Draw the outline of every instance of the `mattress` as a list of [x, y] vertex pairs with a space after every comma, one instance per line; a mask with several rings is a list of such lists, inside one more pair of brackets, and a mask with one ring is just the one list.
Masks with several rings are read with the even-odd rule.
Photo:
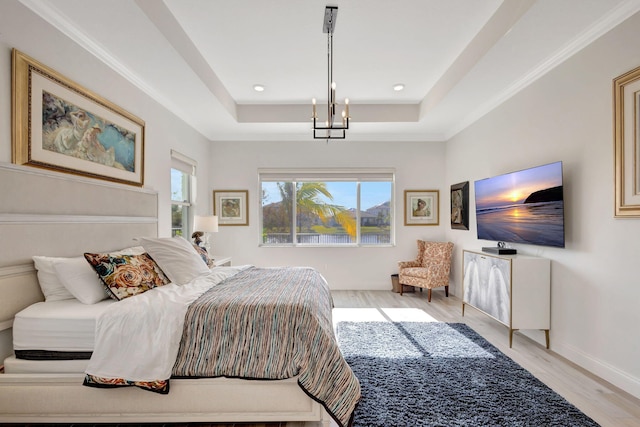
[[17, 358], [36, 360], [47, 359], [88, 359], [94, 348], [96, 319], [112, 304], [117, 302], [109, 299], [101, 301], [95, 304], [88, 305], [74, 299], [57, 301], [39, 302], [28, 307], [16, 314], [13, 325], [13, 340], [14, 350]]

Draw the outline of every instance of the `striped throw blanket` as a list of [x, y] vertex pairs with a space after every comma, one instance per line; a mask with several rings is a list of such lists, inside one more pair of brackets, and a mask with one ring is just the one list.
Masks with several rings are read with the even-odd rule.
[[331, 320], [332, 300], [326, 281], [315, 269], [300, 267], [269, 268], [252, 267], [240, 272], [206, 292], [190, 305], [185, 318], [183, 334], [173, 372], [173, 377], [217, 377], [221, 376], [252, 379], [283, 379], [297, 376], [299, 385], [312, 397], [323, 404], [331, 416], [343, 426], [348, 425], [360, 396], [359, 382], [342, 356], [336, 341]]

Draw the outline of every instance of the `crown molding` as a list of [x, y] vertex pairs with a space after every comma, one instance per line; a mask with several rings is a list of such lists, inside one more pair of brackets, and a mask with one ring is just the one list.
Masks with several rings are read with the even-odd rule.
[[484, 103], [477, 109], [465, 117], [453, 127], [447, 135], [447, 140], [451, 138], [481, 118], [558, 66], [636, 13], [640, 10], [640, 0], [627, 0], [619, 5], [608, 14], [603, 17], [588, 29], [584, 31], [563, 47], [535, 67], [528, 73], [520, 79], [516, 81], [506, 89]]
[[60, 12], [53, 6], [54, 2], [31, 0], [18, 0], [25, 6], [31, 10], [59, 31], [93, 55], [107, 66], [113, 70], [135, 86], [186, 122], [189, 123], [189, 119], [176, 104], [146, 83], [145, 80], [122, 63], [117, 56], [115, 56], [107, 49], [79, 28], [70, 19]]

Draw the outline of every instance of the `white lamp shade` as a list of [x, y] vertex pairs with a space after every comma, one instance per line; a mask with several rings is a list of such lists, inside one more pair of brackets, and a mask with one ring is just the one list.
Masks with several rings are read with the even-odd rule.
[[209, 232], [218, 232], [218, 216], [195, 216], [194, 221], [194, 231]]

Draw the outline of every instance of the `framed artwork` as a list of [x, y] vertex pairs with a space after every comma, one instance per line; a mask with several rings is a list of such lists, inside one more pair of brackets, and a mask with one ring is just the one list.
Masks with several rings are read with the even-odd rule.
[[218, 222], [220, 226], [229, 225], [248, 225], [248, 190], [219, 190], [213, 192], [214, 207], [213, 212], [218, 218]]
[[404, 194], [405, 216], [405, 221], [404, 225], [408, 226], [415, 225], [439, 225], [439, 190], [405, 190]]
[[456, 229], [469, 230], [469, 181], [451, 185], [451, 228]]
[[145, 125], [143, 121], [114, 104], [68, 79], [52, 69], [13, 49], [12, 54], [12, 163], [26, 165], [132, 185], [142, 186], [144, 178], [144, 137]]
[[640, 217], [640, 66], [618, 77], [613, 81], [614, 113], [614, 142], [615, 164], [615, 217]]

